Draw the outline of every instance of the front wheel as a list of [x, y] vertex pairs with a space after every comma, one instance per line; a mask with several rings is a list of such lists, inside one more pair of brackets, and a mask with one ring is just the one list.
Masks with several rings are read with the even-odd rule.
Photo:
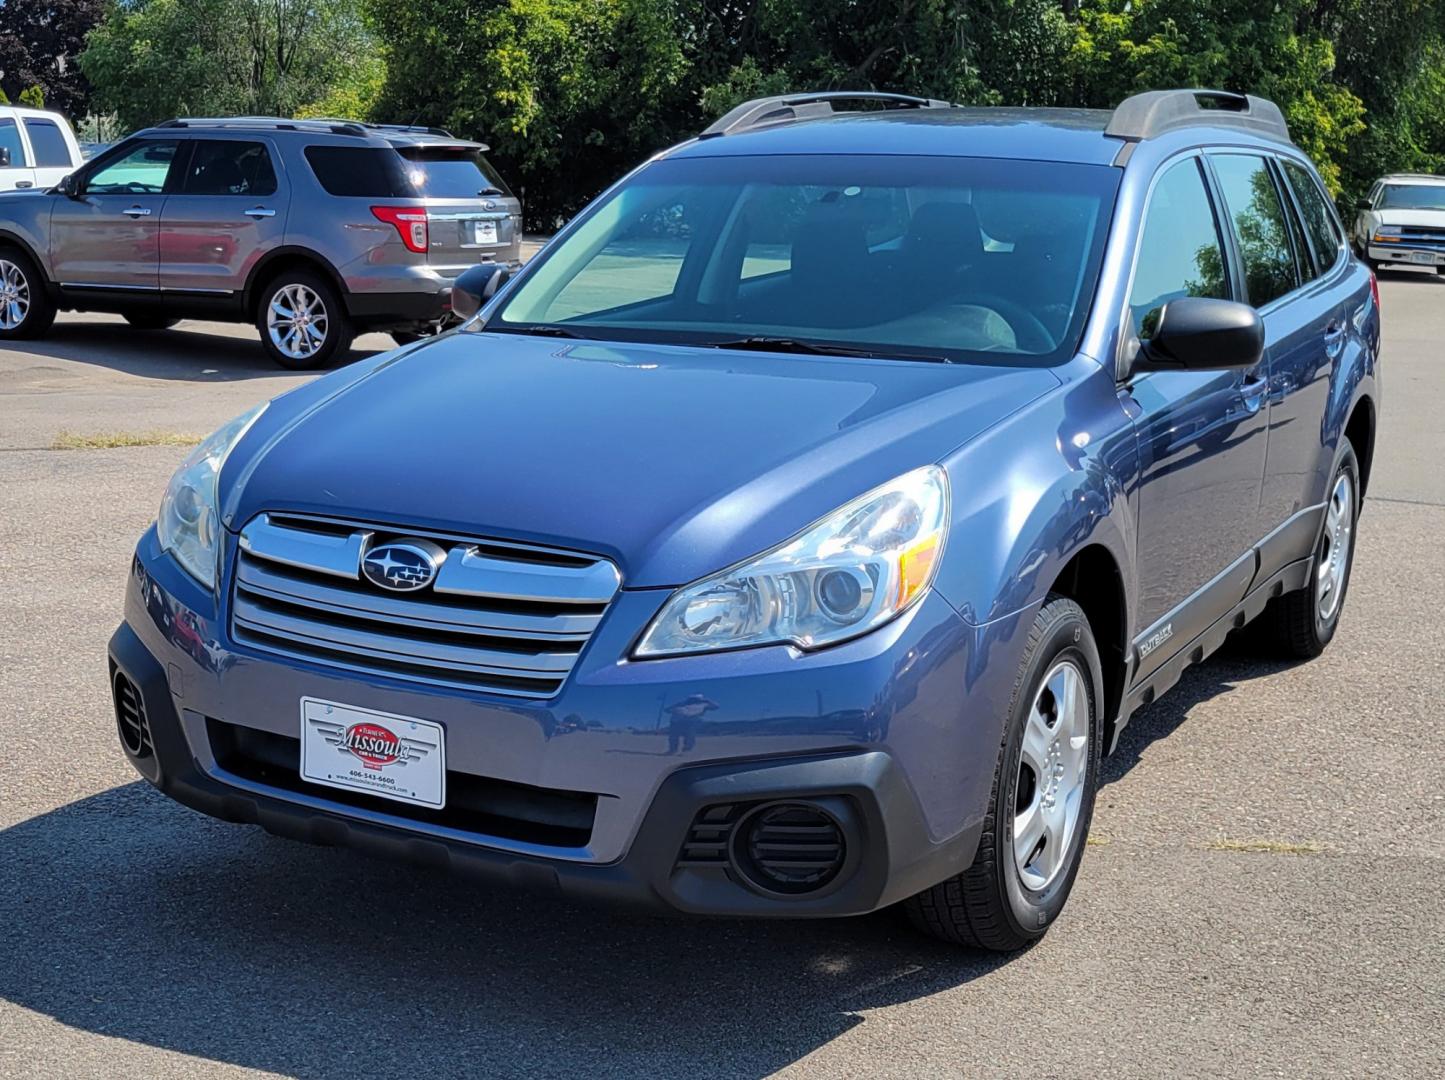
[[263, 346], [275, 363], [290, 370], [310, 370], [327, 366], [350, 346], [354, 332], [336, 290], [317, 274], [302, 269], [280, 274], [263, 291], [256, 319]]
[[1078, 871], [1092, 815], [1100, 755], [1102, 678], [1097, 648], [1084, 611], [1070, 599], [1051, 595], [1034, 620], [1010, 708], [979, 847], [971, 867], [905, 901], [906, 911], [917, 928], [946, 941], [982, 949], [1012, 952], [1040, 938], [1062, 911]]
[[35, 265], [24, 252], [16, 248], [0, 247], [0, 339], [29, 339], [41, 337], [52, 326], [56, 313], [56, 308]]

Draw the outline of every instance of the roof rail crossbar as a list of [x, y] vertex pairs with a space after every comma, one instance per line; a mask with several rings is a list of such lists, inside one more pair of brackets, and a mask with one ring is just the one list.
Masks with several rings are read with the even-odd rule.
[[358, 122], [316, 118], [299, 119], [295, 120], [277, 117], [253, 116], [239, 116], [219, 118], [177, 118], [160, 123], [157, 128], [180, 128], [199, 127], [249, 129], [264, 128], [283, 130], [329, 131], [334, 134], [360, 136], [367, 135], [366, 128]]
[[1242, 128], [1291, 142], [1287, 123], [1278, 106], [1271, 101], [1252, 95], [1210, 89], [1176, 89], [1144, 92], [1127, 98], [1113, 112], [1105, 131], [1105, 135], [1129, 141], [1141, 141], [1178, 128], [1207, 125]]
[[733, 134], [756, 127], [819, 117], [834, 114], [833, 102], [862, 101], [882, 103], [885, 108], [953, 108], [949, 102], [908, 95], [873, 91], [826, 91], [809, 93], [781, 95], [751, 100], [736, 107], [717, 120], [701, 133], [700, 139]]

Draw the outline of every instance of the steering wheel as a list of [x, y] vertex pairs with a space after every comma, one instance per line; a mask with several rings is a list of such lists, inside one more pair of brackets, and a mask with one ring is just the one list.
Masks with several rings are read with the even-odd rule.
[[1050, 353], [1057, 348], [1058, 342], [1037, 316], [1019, 303], [991, 293], [976, 293], [968, 296], [965, 301], [973, 306], [984, 307], [995, 312], [1008, 323], [1015, 336], [1018, 347], [1024, 351], [1036, 353]]

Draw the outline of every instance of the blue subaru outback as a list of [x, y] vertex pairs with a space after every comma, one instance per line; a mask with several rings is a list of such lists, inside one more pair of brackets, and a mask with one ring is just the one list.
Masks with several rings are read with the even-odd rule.
[[182, 464], [136, 554], [109, 662], [121, 744], [138, 771], [169, 796], [202, 812], [313, 842], [354, 846], [519, 885], [714, 916], [838, 916], [901, 902], [919, 927], [950, 941], [1007, 951], [1041, 936], [1062, 910], [1084, 853], [1101, 765], [1128, 720], [1245, 624], [1258, 646], [1305, 659], [1324, 650], [1338, 627], [1376, 437], [1380, 311], [1372, 275], [1353, 255], [1319, 178], [1269, 101], [1219, 92], [1167, 91], [1134, 96], [1112, 112], [968, 109], [884, 93], [808, 94], [750, 102], [616, 183], [512, 280], [496, 265], [464, 274], [454, 302], [477, 313], [460, 329], [337, 371], [236, 418]]

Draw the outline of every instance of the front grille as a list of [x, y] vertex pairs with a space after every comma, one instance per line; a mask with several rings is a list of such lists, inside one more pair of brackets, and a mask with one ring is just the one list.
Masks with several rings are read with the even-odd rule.
[[1402, 230], [1397, 241], [1403, 246], [1436, 250], [1445, 250], [1445, 228], [1429, 226], [1401, 226]]
[[[556, 695], [620, 584], [615, 566], [604, 559], [541, 548], [292, 515], [260, 514], [243, 528], [230, 608], [233, 640], [256, 649], [297, 657], [332, 666], [512, 696], [544, 698]], [[403, 539], [423, 539], [446, 554], [431, 586], [413, 592], [390, 591], [361, 576], [362, 555], [373, 546]]]
[[134, 758], [141, 759], [148, 757], [153, 753], [153, 742], [143, 700], [137, 688], [123, 672], [117, 670], [113, 677], [112, 689], [119, 734], [124, 750]]
[[300, 739], [207, 718], [207, 733], [217, 764], [228, 773], [252, 782], [349, 806], [495, 838], [560, 847], [584, 847], [590, 842], [598, 798], [596, 794], [540, 788], [448, 770], [446, 774], [446, 807], [437, 810], [306, 782], [299, 776]]

